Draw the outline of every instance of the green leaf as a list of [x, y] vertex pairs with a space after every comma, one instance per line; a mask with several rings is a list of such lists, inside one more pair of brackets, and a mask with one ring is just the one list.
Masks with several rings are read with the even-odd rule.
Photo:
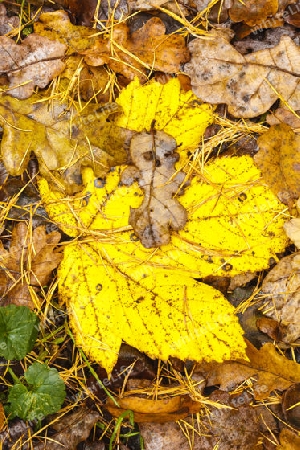
[[31, 365], [25, 373], [24, 377], [29, 386], [19, 383], [10, 388], [8, 399], [9, 404], [6, 408], [6, 412], [9, 414], [11, 419], [17, 416], [25, 420], [32, 420], [36, 419], [41, 420], [48, 415], [57, 412], [60, 408], [65, 398], [65, 385], [58, 372], [55, 368], [49, 368], [45, 365], [36, 362]]
[[17, 306], [12, 304], [4, 307], [0, 307], [0, 355], [9, 360], [15, 359], [20, 360], [24, 358], [32, 349], [38, 333], [39, 320], [35, 313], [31, 311], [28, 307], [22, 306]]

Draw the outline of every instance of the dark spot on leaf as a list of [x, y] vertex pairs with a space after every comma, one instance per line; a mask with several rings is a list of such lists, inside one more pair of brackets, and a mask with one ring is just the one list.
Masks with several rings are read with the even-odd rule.
[[154, 156], [152, 151], [146, 151], [148, 152], [144, 152], [143, 155], [144, 160], [149, 161], [153, 160], [153, 158]]
[[99, 293], [101, 291], [103, 287], [102, 284], [98, 283], [96, 287], [96, 289]]
[[74, 125], [73, 124], [71, 131], [72, 129], [71, 134], [71, 138], [73, 139], [77, 138], [80, 133], [80, 131], [78, 127]]
[[94, 186], [97, 188], [102, 188], [104, 187], [106, 183], [106, 179], [104, 178], [98, 177], [100, 178], [95, 179], [94, 182]]
[[238, 200], [241, 202], [245, 201], [247, 198], [247, 197], [246, 193], [242, 192], [238, 197]]

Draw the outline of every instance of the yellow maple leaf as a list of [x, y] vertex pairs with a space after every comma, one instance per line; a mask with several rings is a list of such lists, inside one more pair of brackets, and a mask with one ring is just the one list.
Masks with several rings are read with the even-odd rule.
[[184, 359], [216, 361], [245, 358], [245, 343], [242, 336], [242, 330], [234, 313], [234, 307], [215, 289], [202, 283], [198, 283], [189, 277], [178, 277], [176, 272], [155, 271], [154, 276], [143, 277], [138, 281], [132, 279], [106, 260], [101, 242], [75, 242], [66, 246], [63, 262], [58, 273], [60, 297], [67, 302], [70, 321], [76, 337], [77, 344], [81, 346], [88, 356], [102, 365], [110, 373], [115, 365], [122, 340], [144, 352], [152, 358], [168, 359], [169, 355]]

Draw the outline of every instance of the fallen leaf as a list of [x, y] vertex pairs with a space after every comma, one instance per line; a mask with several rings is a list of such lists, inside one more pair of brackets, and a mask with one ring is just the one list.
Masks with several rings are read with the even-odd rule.
[[120, 94], [116, 103], [122, 107], [123, 113], [116, 118], [116, 124], [120, 127], [139, 132], [144, 130], [150, 131], [154, 122], [156, 130], [162, 130], [166, 133], [175, 138], [181, 158], [181, 162], [187, 160], [187, 150], [195, 150], [199, 145], [206, 128], [213, 123], [213, 112], [211, 106], [206, 104], [202, 104], [199, 100], [190, 90], [186, 92], [181, 91], [180, 86], [180, 82], [178, 78], [172, 78], [165, 85], [153, 80], [142, 86], [137, 78], [126, 87]]
[[132, 133], [106, 121], [107, 117], [116, 111], [117, 104], [102, 108], [97, 105], [88, 105], [83, 113], [72, 107], [68, 108], [66, 104], [54, 101], [50, 105], [46, 102], [39, 102], [40, 98], [31, 97], [29, 100], [21, 102], [8, 96], [2, 96], [0, 104], [0, 122], [4, 130], [1, 145], [1, 153], [7, 171], [12, 175], [21, 175], [27, 166], [31, 152], [35, 153], [39, 162], [39, 169], [40, 173], [54, 183], [55, 187], [70, 193], [81, 189], [81, 168], [87, 165], [93, 167], [97, 176], [103, 176], [112, 166], [126, 162], [127, 158], [126, 142]]
[[198, 278], [213, 275], [233, 276], [239, 273], [261, 270], [269, 266], [270, 258], [277, 260], [276, 254], [283, 251], [288, 241], [283, 229], [285, 207], [266, 186], [252, 160], [248, 155], [243, 157], [221, 158], [205, 166], [203, 175], [195, 176], [178, 200], [187, 211], [188, 219], [185, 227], [177, 232], [172, 232], [170, 243], [156, 250], [146, 249], [127, 226], [131, 208], [137, 208], [142, 204], [143, 193], [136, 182], [131, 187], [119, 185], [123, 168], [120, 167], [109, 173], [106, 179], [96, 179], [91, 169], [84, 169], [83, 176], [84, 190], [72, 198], [65, 198], [63, 194], [53, 190], [45, 180], [39, 180], [39, 189], [46, 209], [50, 217], [67, 235], [74, 236], [91, 234], [104, 241], [102, 245], [111, 262], [131, 276], [139, 276], [163, 267], [181, 272]]
[[281, 430], [279, 438], [280, 440], [280, 445], [276, 446], [276, 450], [298, 450], [300, 446], [300, 439], [299, 435], [289, 429], [285, 428]]
[[9, 81], [9, 86], [8, 93], [12, 96], [21, 99], [25, 99], [31, 96], [36, 85], [40, 88], [45, 88], [51, 80], [60, 74], [64, 70], [65, 64], [60, 60], [64, 57], [66, 46], [56, 41], [32, 33], [19, 45], [13, 40], [5, 36], [0, 36], [0, 72], [7, 74]]
[[282, 202], [292, 207], [295, 199], [299, 198], [300, 194], [300, 152], [299, 148], [300, 142], [300, 136], [296, 135], [288, 125], [284, 124], [280, 124], [272, 127], [257, 139], [259, 150], [254, 159], [255, 163], [261, 171], [264, 178], [270, 187]]
[[229, 11], [230, 18], [235, 22], [240, 22], [242, 21], [248, 25], [253, 26], [262, 22], [267, 19], [268, 16], [274, 16], [278, 9], [278, 0], [265, 0], [264, 2], [260, 2], [256, 0], [249, 0], [243, 4], [238, 0], [233, 0], [233, 3]]
[[206, 408], [201, 415], [201, 420], [191, 418], [187, 418], [179, 424], [174, 422], [164, 423], [140, 423], [139, 426], [141, 434], [145, 443], [145, 448], [156, 449], [190, 450], [192, 448], [196, 450], [211, 450], [216, 447], [222, 450], [248, 450], [259, 449], [258, 443], [261, 439], [261, 434], [264, 430], [264, 421], [266, 421], [268, 412], [248, 405], [239, 407], [235, 409], [229, 408], [221, 402], [219, 408]]
[[284, 224], [284, 228], [286, 232], [287, 235], [299, 250], [300, 248], [300, 218], [294, 218]]
[[282, 258], [274, 268], [268, 273], [263, 282], [260, 293], [262, 297], [262, 309], [266, 316], [270, 317], [279, 322], [283, 334], [280, 339], [287, 343], [294, 343], [300, 336], [300, 253], [294, 253], [292, 255]]
[[130, 185], [137, 180], [144, 193], [143, 203], [137, 208], [131, 208], [129, 219], [129, 223], [133, 228], [143, 245], [147, 248], [158, 247], [169, 243], [170, 239], [170, 230], [179, 230], [183, 228], [187, 219], [186, 209], [173, 197], [179, 190], [184, 181], [185, 175], [183, 172], [176, 172], [174, 166], [179, 157], [177, 153], [175, 153], [176, 143], [175, 139], [161, 131], [151, 134], [145, 132], [136, 135], [131, 139], [130, 154], [134, 166], [128, 166], [123, 173], [121, 179], [123, 184]]
[[67, 450], [77, 450], [79, 443], [85, 441], [88, 437], [92, 429], [101, 417], [97, 411], [92, 411], [85, 408], [80, 408], [79, 410], [71, 413], [63, 417], [58, 421], [55, 422], [55, 427], [57, 431], [54, 435], [51, 436], [51, 439], [47, 438], [44, 442], [35, 443], [34, 446], [35, 450], [56, 450], [61, 447]]
[[229, 42], [230, 38], [227, 34], [213, 31], [208, 35], [211, 39], [195, 39], [189, 45], [189, 49], [192, 55], [191, 61], [184, 66], [184, 71], [191, 78], [192, 90], [202, 101], [218, 104], [225, 102], [228, 106], [228, 112], [235, 117], [255, 117], [266, 112], [279, 97], [284, 99], [295, 110], [300, 109], [299, 75], [300, 71], [300, 48], [287, 36], [283, 36], [277, 46], [245, 55], [241, 55]]
[[7, 11], [5, 6], [2, 2], [0, 5], [0, 35], [4, 35], [8, 33], [14, 29], [15, 28], [19, 28], [20, 24], [20, 20], [18, 16], [16, 15], [11, 16], [7, 16]]
[[258, 350], [248, 341], [246, 353], [250, 361], [237, 362], [233, 361], [224, 362], [220, 364], [211, 363], [203, 366], [199, 365], [195, 371], [195, 373], [205, 374], [208, 386], [219, 385], [222, 390], [230, 390], [251, 377], [252, 378], [254, 397], [257, 400], [264, 400], [275, 390], [279, 390], [283, 391], [293, 384], [299, 382], [300, 376], [300, 366], [295, 362], [278, 353], [273, 344], [266, 343]]
[[188, 61], [189, 57], [189, 53], [184, 41], [184, 37], [174, 33], [167, 35], [165, 34], [166, 30], [164, 23], [157, 17], [153, 17], [146, 22], [143, 27], [134, 32], [130, 35], [126, 24], [122, 23], [114, 27], [113, 35], [111, 41], [107, 39], [96, 41], [93, 47], [83, 52], [87, 64], [95, 66], [106, 64], [115, 72], [123, 74], [127, 78], [131, 80], [137, 77], [142, 81], [147, 81], [147, 72], [155, 70], [162, 71], [165, 73], [177, 73], [180, 69], [180, 64]]
[[292, 129], [296, 129], [300, 128], [300, 124], [299, 111], [292, 112], [286, 108], [282, 105], [279, 107], [274, 111], [269, 112], [267, 116], [267, 122], [270, 126], [275, 125], [277, 125], [281, 123], [285, 123], [291, 127]]
[[282, 399], [282, 408], [285, 420], [287, 421], [290, 426], [299, 430], [300, 428], [300, 384], [298, 383], [289, 387], [284, 393]]
[[66, 56], [69, 56], [85, 50], [93, 44], [97, 38], [95, 34], [95, 29], [83, 26], [73, 25], [70, 21], [68, 13], [62, 9], [57, 11], [45, 12], [40, 15], [38, 21], [34, 23], [34, 32], [40, 36], [44, 36], [59, 42], [66, 46]]
[[94, 29], [72, 25], [66, 12], [43, 13], [34, 27], [35, 32], [42, 36], [47, 36], [68, 45], [67, 55], [80, 53], [88, 66], [101, 66], [106, 64], [116, 73], [122, 74], [132, 81], [136, 76], [146, 82], [148, 70], [161, 70], [167, 73], [176, 73], [180, 71], [180, 64], [186, 62], [189, 56], [184, 37], [177, 34], [165, 34], [165, 25], [158, 17], [154, 17], [147, 21], [143, 27], [130, 35], [129, 30], [125, 22], [114, 25], [111, 34], [95, 33]]
[[174, 273], [161, 270], [138, 280], [123, 274], [120, 268], [115, 268], [106, 257], [101, 242], [78, 242], [67, 245], [59, 273], [59, 291], [60, 299], [67, 304], [71, 326], [75, 334], [77, 345], [81, 346], [89, 357], [100, 364], [110, 374], [117, 360], [119, 350], [122, 340], [142, 351], [152, 358], [159, 358], [165, 360], [172, 356], [182, 359], [203, 360], [218, 360], [243, 358], [244, 343], [241, 330], [234, 314], [234, 309], [219, 292], [204, 284], [199, 284], [189, 277], [179, 277]]
[[35, 293], [42, 286], [47, 285], [51, 277], [52, 272], [58, 265], [62, 258], [62, 254], [55, 249], [61, 237], [60, 233], [54, 231], [47, 235], [44, 226], [37, 227], [33, 232], [31, 237], [28, 227], [24, 222], [20, 222], [14, 228], [12, 232], [12, 238], [9, 251], [5, 250], [2, 243], [0, 247], [0, 293], [2, 306], [12, 304], [34, 308], [33, 298], [37, 301], [38, 299]]
[[105, 407], [114, 417], [118, 417], [127, 410], [131, 410], [134, 414], [134, 421], [138, 423], [151, 422], [157, 423], [172, 422], [182, 419], [188, 416], [189, 414], [199, 412], [201, 408], [200, 402], [194, 401], [189, 398], [189, 396], [182, 396], [178, 395], [170, 398], [162, 399], [148, 399], [131, 395], [116, 399], [119, 405], [117, 408], [115, 404], [109, 397], [106, 402]]

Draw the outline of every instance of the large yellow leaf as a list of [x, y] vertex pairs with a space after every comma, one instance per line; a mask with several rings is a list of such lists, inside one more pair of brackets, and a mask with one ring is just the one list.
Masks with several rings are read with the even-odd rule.
[[[131, 208], [140, 208], [145, 194], [136, 182], [129, 186], [120, 183], [124, 167], [118, 167], [111, 171], [106, 178], [96, 178], [91, 168], [84, 168], [82, 175], [84, 187], [82, 192], [68, 198], [52, 189], [46, 180], [40, 179], [39, 186], [43, 202], [50, 217], [68, 234], [79, 239], [65, 247], [64, 258], [59, 273], [59, 295], [68, 305], [71, 323], [77, 342], [91, 358], [100, 363], [110, 373], [116, 361], [122, 340], [155, 358], [166, 359], [170, 356], [186, 359], [220, 361], [245, 357], [242, 331], [234, 314], [234, 308], [213, 288], [195, 282], [191, 277], [204, 277], [208, 275], [234, 274], [267, 268], [270, 259], [285, 248], [287, 239], [282, 229], [285, 208], [263, 182], [250, 157], [223, 158], [206, 165], [203, 172], [194, 177], [182, 196], [176, 196], [187, 212], [187, 222], [183, 229], [171, 232], [170, 243], [154, 249], [144, 248], [128, 223]], [[191, 93], [181, 94], [178, 80], [172, 80], [164, 86], [153, 82], [141, 88], [136, 80], [121, 93], [118, 101], [125, 111], [116, 121], [118, 126], [137, 131], [150, 130], [155, 120], [155, 130], [162, 130], [175, 138], [180, 152], [180, 163], [187, 161], [187, 149], [193, 150], [200, 141], [206, 126], [212, 121], [211, 107], [200, 105]]]
[[98, 362], [110, 373], [115, 365], [122, 340], [144, 352], [153, 358], [167, 359], [170, 355], [183, 359], [218, 361], [241, 358], [245, 358], [245, 343], [242, 337], [242, 332], [233, 308], [218, 291], [207, 285], [198, 283], [189, 277], [178, 277], [176, 272], [156, 271], [153, 276], [143, 277], [138, 281], [124, 275], [120, 269], [111, 265], [100, 242], [75, 242], [65, 247], [64, 259], [59, 272], [59, 295], [67, 303], [70, 320], [78, 343], [90, 358]]
[[183, 271], [195, 277], [203, 277], [211, 274], [232, 276], [238, 273], [266, 269], [269, 265], [270, 258], [276, 258], [276, 254], [283, 251], [288, 241], [283, 229], [285, 207], [268, 188], [260, 177], [260, 173], [253, 163], [252, 158], [245, 156], [230, 158], [221, 158], [206, 166], [203, 176], [195, 176], [182, 196], [177, 197], [188, 213], [187, 225], [177, 233], [173, 232], [170, 243], [157, 249], [145, 249], [133, 233], [128, 224], [130, 209], [139, 207], [142, 201], [142, 192], [137, 184], [129, 186], [119, 186], [121, 166], [109, 174], [106, 181], [95, 179], [91, 168], [84, 171], [84, 182], [86, 186], [83, 192], [72, 198], [64, 199], [63, 195], [52, 190], [44, 179], [40, 181], [40, 191], [49, 216], [70, 236], [91, 235], [102, 242], [102, 247], [113, 264], [137, 279], [143, 274], [153, 272], [155, 267]]

